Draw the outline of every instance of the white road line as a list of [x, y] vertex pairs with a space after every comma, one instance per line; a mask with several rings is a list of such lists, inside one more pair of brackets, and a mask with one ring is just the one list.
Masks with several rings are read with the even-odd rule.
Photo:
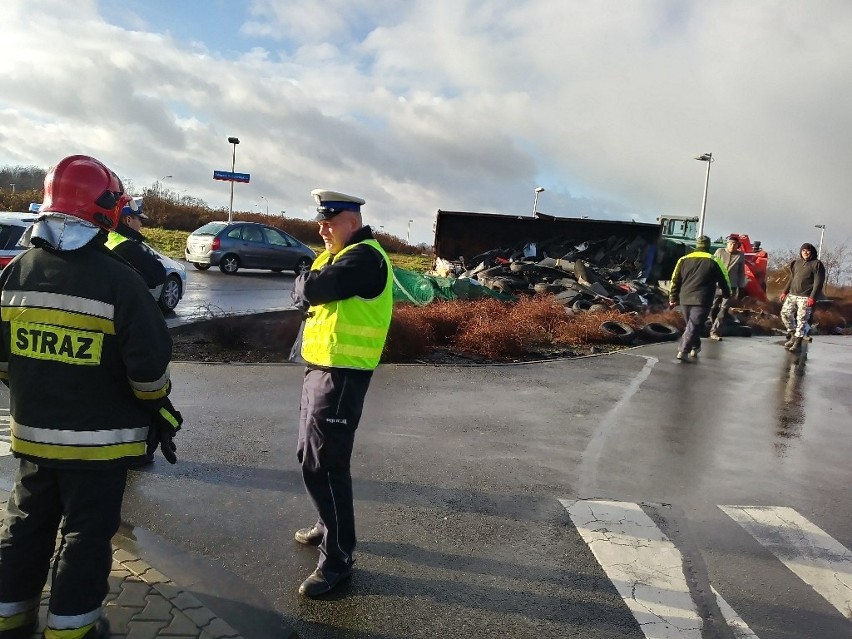
[[790, 508], [784, 507], [755, 507], [731, 505], [718, 507], [770, 551], [795, 574], [810, 586], [848, 619], [852, 619], [852, 553], [829, 535]]
[[674, 545], [637, 504], [627, 502], [560, 499], [577, 529], [633, 614], [647, 639], [701, 639], [703, 622], [692, 599], [684, 574], [683, 557]]
[[760, 639], [717, 591], [714, 587], [710, 586], [716, 598], [719, 609], [727, 624], [737, 639]]

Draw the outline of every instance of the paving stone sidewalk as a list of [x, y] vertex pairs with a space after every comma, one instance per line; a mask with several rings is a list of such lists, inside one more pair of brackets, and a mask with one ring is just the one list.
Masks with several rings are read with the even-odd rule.
[[[184, 639], [188, 638], [211, 639], [242, 639], [240, 633], [206, 607], [194, 596], [139, 558], [122, 549], [114, 548], [112, 568], [109, 579], [110, 591], [105, 601], [104, 611], [111, 624], [111, 636], [117, 639]], [[38, 639], [45, 625], [50, 590], [48, 585], [43, 593], [39, 617], [39, 631], [31, 637]]]
[[[113, 548], [112, 569], [109, 576], [109, 592], [103, 609], [110, 622], [112, 638], [121, 639], [185, 639], [192, 636], [201, 639], [242, 639], [241, 635], [223, 620], [218, 617], [190, 593], [183, 589], [162, 573], [121, 548]], [[32, 635], [33, 639], [39, 639], [47, 617], [47, 603], [50, 596], [49, 584], [43, 592], [39, 614], [39, 629], [37, 634]]]
[[[217, 616], [188, 591], [176, 584], [169, 578], [130, 552], [113, 546], [113, 564], [109, 579], [110, 590], [105, 602], [104, 610], [111, 624], [111, 636], [117, 639], [243, 639], [242, 635], [222, 619]], [[42, 596], [37, 633], [32, 635], [32, 639], [40, 639], [46, 623], [50, 584], [49, 579]], [[0, 487], [0, 506], [8, 500], [8, 490]]]

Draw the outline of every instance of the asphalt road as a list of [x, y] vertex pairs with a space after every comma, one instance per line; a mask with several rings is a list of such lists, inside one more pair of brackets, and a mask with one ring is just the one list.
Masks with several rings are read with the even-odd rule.
[[196, 269], [190, 264], [182, 262], [187, 268], [188, 280], [186, 290], [174, 313], [167, 315], [167, 322], [170, 326], [225, 315], [239, 314], [292, 308], [290, 293], [294, 278], [293, 272], [274, 273], [270, 271], [242, 269], [233, 275], [225, 275], [216, 266], [204, 271]]
[[[296, 422], [302, 368], [295, 365], [215, 365], [174, 363], [174, 399], [187, 420], [178, 440], [180, 462], [172, 467], [160, 459], [149, 469], [132, 473], [123, 514], [152, 554], [173, 548], [168, 568], [202, 582], [190, 559], [212, 567], [205, 585], [223, 606], [240, 601], [281, 614], [302, 638], [563, 637], [791, 638], [852, 636], [852, 523], [849, 498], [851, 341], [843, 337], [817, 337], [803, 356], [788, 355], [771, 337], [705, 342], [700, 363], [677, 363], [672, 344], [659, 344], [599, 357], [521, 365], [482, 367], [381, 366], [374, 377], [353, 457], [359, 540], [355, 577], [337, 596], [317, 602], [300, 599], [295, 590], [315, 564], [315, 550], [295, 544], [291, 534], [314, 519], [295, 460]], [[239, 280], [208, 272], [200, 275], [278, 295], [271, 279], [292, 282], [292, 277], [260, 275]], [[15, 462], [1, 457], [0, 479], [10, 481]], [[0, 405], [8, 405], [8, 394], [0, 390]]]

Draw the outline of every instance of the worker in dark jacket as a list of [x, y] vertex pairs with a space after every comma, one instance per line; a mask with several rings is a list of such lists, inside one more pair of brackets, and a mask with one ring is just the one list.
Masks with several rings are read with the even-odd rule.
[[[56, 551], [44, 639], [96, 639], [109, 636], [108, 624], [101, 611], [112, 563], [111, 539], [118, 529], [129, 462], [160, 445], [165, 458], [175, 463], [173, 437], [182, 419], [169, 400], [172, 342], [162, 314], [139, 275], [104, 245], [108, 230], [114, 227], [126, 198], [118, 176], [93, 157], [77, 155], [64, 158], [45, 176], [42, 212], [21, 240], [31, 248], [14, 259], [0, 274], [0, 379], [9, 387], [11, 449], [20, 462], [0, 530], [0, 637], [28, 637], [37, 627], [39, 607], [51, 562]], [[59, 549], [54, 548], [61, 522]]]
[[362, 225], [360, 209], [365, 200], [332, 191], [314, 190], [312, 194], [317, 202], [319, 232], [327, 249], [315, 259], [310, 271], [297, 277], [294, 284], [293, 300], [306, 314], [300, 354], [307, 364], [302, 389], [297, 455], [306, 489], [318, 513], [317, 523], [294, 533], [297, 542], [319, 547], [318, 568], [299, 586], [300, 595], [314, 597], [327, 593], [351, 576], [356, 539], [350, 459], [368, 385], [382, 354], [392, 315], [392, 270], [388, 256], [374, 238], [370, 228]]
[[787, 331], [787, 340], [784, 345], [791, 352], [800, 352], [803, 339], [807, 334], [810, 327], [809, 322], [816, 300], [821, 296], [825, 281], [825, 269], [823, 263], [818, 259], [816, 247], [809, 243], [804, 243], [800, 249], [800, 257], [788, 264], [789, 278], [779, 298], [782, 303], [781, 318]]
[[141, 233], [142, 220], [147, 218], [142, 209], [142, 204], [132, 199], [122, 208], [117, 227], [110, 231], [105, 245], [130, 264], [143, 278], [148, 288], [152, 289], [163, 284], [168, 277], [164, 266], [156, 257], [144, 248], [142, 244], [145, 240]]
[[680, 305], [686, 324], [677, 353], [677, 360], [685, 360], [687, 355], [696, 359], [701, 349], [700, 337], [702, 329], [708, 317], [717, 286], [721, 291], [722, 298], [726, 299], [732, 294], [727, 271], [720, 261], [709, 253], [710, 237], [700, 236], [696, 242], [696, 250], [680, 258], [676, 264], [671, 280], [670, 297], [670, 307]]

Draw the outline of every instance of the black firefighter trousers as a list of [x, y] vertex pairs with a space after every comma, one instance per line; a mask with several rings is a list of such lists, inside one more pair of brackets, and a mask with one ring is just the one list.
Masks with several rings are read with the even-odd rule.
[[315, 369], [307, 368], [303, 382], [300, 410], [300, 424], [297, 457], [301, 465], [305, 487], [318, 513], [317, 525], [324, 533], [319, 548], [320, 555], [318, 566], [320, 570], [342, 571], [352, 564], [352, 556], [356, 543], [353, 496], [350, 463], [355, 433], [361, 417], [364, 400], [372, 375], [372, 371], [341, 369]]
[[62, 523], [60, 545], [53, 566], [53, 578], [49, 603], [48, 628], [70, 630], [87, 628], [99, 618], [103, 601], [109, 590], [108, 579], [112, 564], [111, 539], [120, 526], [121, 507], [127, 476], [127, 468], [67, 469], [50, 468], [21, 458], [0, 531], [0, 621], [13, 628], [29, 621], [29, 609], [37, 612], [56, 545], [57, 532]]

